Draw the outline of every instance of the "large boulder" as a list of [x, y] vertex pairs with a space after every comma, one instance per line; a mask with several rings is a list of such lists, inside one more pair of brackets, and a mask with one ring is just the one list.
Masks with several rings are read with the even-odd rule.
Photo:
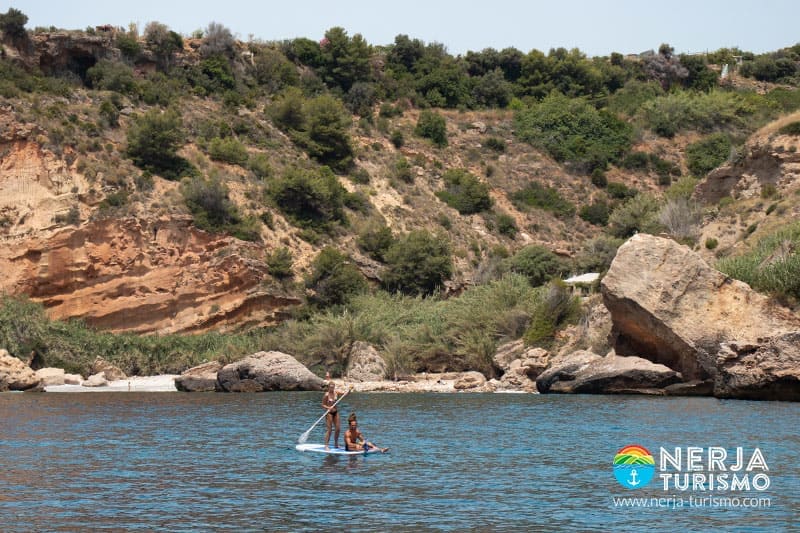
[[14, 391], [27, 390], [31, 390], [40, 386], [40, 379], [33, 370], [22, 361], [17, 358], [12, 356], [4, 349], [0, 349], [0, 391], [10, 390]]
[[504, 376], [512, 370], [516, 373], [521, 371], [528, 379], [535, 380], [538, 375], [547, 368], [550, 362], [551, 356], [550, 352], [542, 348], [536, 347], [526, 347], [521, 339], [500, 345], [492, 359], [493, 370], [498, 374]]
[[718, 356], [718, 371], [714, 384], [714, 395], [720, 397], [796, 401], [800, 401], [800, 331], [774, 337], [763, 343], [752, 345], [732, 342], [723, 344]]
[[[752, 290], [747, 284], [734, 280], [710, 267], [693, 251], [669, 239], [639, 233], [622, 245], [601, 285], [604, 302], [611, 314], [613, 323], [612, 335], [614, 347], [618, 355], [639, 355], [681, 373], [684, 380], [702, 382], [710, 379], [715, 382], [715, 395], [736, 394], [737, 386], [725, 387], [726, 378], [718, 375], [728, 358], [717, 358], [724, 342], [738, 346], [763, 346], [769, 339], [800, 331], [800, 318]], [[797, 365], [789, 361], [780, 373], [784, 375]], [[763, 361], [755, 357], [746, 359], [749, 364], [762, 365]], [[732, 365], [732, 372], [740, 374]]]
[[179, 377], [175, 378], [175, 385], [178, 391], [189, 392], [212, 392], [221, 390], [217, 377], [218, 373], [223, 367], [222, 363], [216, 361], [212, 361], [191, 368], [183, 372]]
[[537, 377], [536, 382], [538, 392], [545, 393], [549, 392], [553, 384], [560, 381], [569, 381], [574, 380], [576, 375], [584, 368], [594, 361], [600, 359], [600, 356], [592, 352], [584, 350], [580, 350], [568, 355], [561, 356], [553, 360], [548, 368]]
[[93, 363], [91, 369], [91, 374], [98, 374], [104, 372], [106, 381], [117, 381], [127, 379], [127, 375], [119, 368], [99, 356], [98, 355]]
[[47, 368], [43, 368], [36, 371], [36, 376], [40, 379], [43, 386], [50, 386], [65, 385], [65, 378], [66, 374], [64, 369], [48, 367]]
[[386, 362], [373, 346], [363, 341], [356, 341], [351, 348], [349, 358], [348, 364], [345, 375], [350, 380], [363, 382], [368, 381], [378, 381], [383, 380], [386, 376]]
[[84, 387], [89, 387], [91, 388], [107, 386], [108, 385], [108, 381], [104, 372], [100, 372], [90, 376], [84, 381], [80, 384]]
[[218, 371], [217, 378], [222, 390], [228, 392], [254, 392], [284, 390], [322, 390], [324, 381], [310, 371], [293, 357], [281, 352], [272, 351], [268, 352], [259, 352], [246, 357], [239, 361], [225, 366]]
[[528, 367], [523, 366], [523, 361], [520, 359], [515, 359], [509, 365], [499, 381], [495, 386], [497, 390], [506, 390], [532, 392], [537, 392], [536, 382], [532, 379], [528, 377], [527, 373]]
[[681, 381], [681, 375], [664, 365], [654, 363], [646, 359], [633, 356], [626, 357], [610, 354], [605, 357], [594, 359], [570, 375], [562, 372], [557, 381], [551, 382], [548, 392], [609, 394], [622, 393], [632, 393], [663, 394], [665, 387]]
[[467, 390], [479, 388], [485, 386], [487, 381], [485, 377], [482, 373], [475, 371], [467, 371], [469, 372], [464, 372], [454, 381], [454, 389], [459, 390]]

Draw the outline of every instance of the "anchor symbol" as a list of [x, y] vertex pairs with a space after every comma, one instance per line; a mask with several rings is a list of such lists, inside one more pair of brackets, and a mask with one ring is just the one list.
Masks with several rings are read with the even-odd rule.
[[637, 471], [635, 468], [631, 470], [630, 479], [628, 480], [628, 484], [633, 487], [635, 487], [639, 484], [641, 483], [641, 482], [637, 480]]

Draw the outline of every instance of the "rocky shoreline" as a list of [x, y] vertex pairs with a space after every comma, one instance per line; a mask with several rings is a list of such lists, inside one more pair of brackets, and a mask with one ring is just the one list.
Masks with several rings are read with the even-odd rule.
[[[335, 380], [339, 387], [362, 392], [512, 392], [673, 395], [764, 400], [800, 401], [800, 317], [743, 284], [711, 268], [694, 251], [669, 239], [639, 233], [622, 245], [601, 284], [602, 302], [589, 306], [584, 334], [564, 339], [556, 352], [525, 346], [520, 339], [499, 346], [485, 375], [475, 371], [412, 375], [386, 381], [388, 364], [374, 346], [358, 341], [351, 346], [342, 378]], [[306, 390], [321, 391], [326, 382], [289, 354], [274, 351], [254, 353], [230, 364], [212, 361], [167, 378], [128, 378], [120, 369], [97, 357], [89, 379], [67, 374], [61, 369], [34, 369], [0, 349], [0, 390], [177, 390], [187, 392], [252, 392]], [[592, 347], [586, 339], [606, 338]]]

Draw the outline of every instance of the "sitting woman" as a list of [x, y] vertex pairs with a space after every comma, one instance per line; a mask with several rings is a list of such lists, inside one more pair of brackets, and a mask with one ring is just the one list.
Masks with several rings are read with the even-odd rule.
[[363, 435], [357, 427], [356, 413], [351, 413], [348, 418], [349, 429], [345, 433], [344, 437], [345, 443], [345, 449], [348, 451], [362, 451], [366, 452], [372, 449], [378, 449], [381, 453], [385, 453], [390, 448], [381, 448], [370, 442], [366, 441]]

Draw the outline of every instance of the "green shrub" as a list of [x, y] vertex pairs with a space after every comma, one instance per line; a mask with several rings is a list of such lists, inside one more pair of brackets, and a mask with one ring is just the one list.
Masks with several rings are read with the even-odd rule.
[[288, 218], [301, 227], [327, 231], [331, 223], [345, 221], [344, 202], [346, 192], [330, 169], [325, 166], [315, 170], [310, 170], [295, 168], [288, 171], [283, 176], [272, 181], [269, 185], [267, 193], [274, 203]]
[[255, 153], [250, 155], [247, 165], [250, 170], [254, 173], [257, 178], [264, 180], [272, 176], [272, 168], [270, 164], [270, 159], [268, 155], [263, 153]]
[[179, 114], [172, 110], [162, 113], [155, 108], [145, 114], [134, 117], [127, 133], [127, 146], [126, 153], [139, 168], [161, 175], [165, 178], [174, 180], [186, 175], [193, 175], [197, 172], [186, 160], [176, 154], [185, 141], [185, 135], [182, 128], [182, 122]]
[[87, 80], [92, 88], [106, 90], [115, 91], [120, 93], [133, 94], [136, 88], [136, 82], [134, 76], [133, 69], [123, 63], [106, 60], [101, 60], [87, 70], [86, 74]]
[[497, 215], [496, 221], [498, 232], [502, 235], [514, 239], [518, 231], [518, 228], [514, 218], [510, 215], [506, 213], [501, 213]]
[[527, 207], [533, 207], [543, 209], [551, 212], [559, 218], [567, 218], [575, 215], [575, 207], [568, 201], [561, 196], [556, 189], [542, 185], [534, 181], [530, 181], [526, 187], [511, 194], [511, 199], [515, 206], [520, 209], [524, 209]]
[[330, 166], [333, 170], [344, 172], [352, 165], [353, 152], [348, 131], [351, 125], [351, 118], [340, 101], [329, 95], [322, 95], [312, 99], [303, 106], [303, 112], [306, 118], [303, 130], [291, 132], [291, 139], [305, 149], [309, 156], [316, 160], [321, 164]]
[[773, 295], [784, 301], [796, 303], [800, 296], [800, 236], [800, 223], [795, 222], [789, 226], [761, 238], [749, 252], [739, 256], [726, 258], [718, 262], [717, 269], [734, 278], [745, 282], [758, 291]]
[[703, 177], [709, 172], [723, 163], [729, 158], [731, 151], [731, 141], [727, 134], [720, 133], [716, 133], [687, 146], [686, 151], [687, 166], [692, 174], [699, 178]]
[[390, 136], [390, 141], [395, 148], [399, 148], [403, 146], [405, 141], [403, 133], [399, 130], [393, 130]]
[[248, 162], [248, 153], [246, 147], [239, 141], [232, 137], [222, 138], [216, 137], [211, 140], [209, 147], [209, 156], [214, 160], [236, 165], [243, 166]]
[[387, 267], [383, 280], [384, 287], [391, 292], [401, 292], [407, 294], [430, 294], [442, 287], [445, 281], [450, 278], [453, 272], [453, 267], [449, 243], [445, 237], [433, 235], [425, 230], [416, 230], [397, 239], [385, 253], [385, 260]]
[[391, 246], [395, 241], [394, 235], [388, 226], [381, 224], [370, 224], [363, 229], [359, 234], [356, 242], [359, 248], [373, 258], [379, 261], [384, 261], [386, 253]]
[[706, 93], [682, 92], [678, 91], [652, 100], [643, 105], [638, 116], [649, 129], [664, 137], [671, 137], [680, 131], [693, 130], [705, 132], [728, 128], [741, 128], [747, 126], [747, 119], [755, 112], [755, 108], [745, 98], [736, 93], [717, 91]]
[[591, 180], [592, 184], [599, 188], [604, 188], [608, 185], [608, 181], [604, 170], [600, 168], [595, 168], [591, 174]]
[[399, 157], [396, 162], [394, 166], [394, 177], [404, 182], [409, 184], [414, 182], [414, 177], [412, 173], [411, 165], [405, 157]]
[[141, 52], [141, 47], [135, 35], [125, 33], [121, 33], [116, 35], [114, 43], [116, 47], [120, 50], [122, 56], [129, 60], [133, 60], [137, 59]]
[[522, 248], [504, 262], [504, 269], [511, 272], [525, 276], [533, 288], [542, 285], [550, 279], [559, 275], [565, 270], [565, 265], [561, 259], [548, 249], [540, 245], [529, 245]]
[[505, 141], [496, 137], [488, 137], [484, 143], [485, 146], [490, 149], [499, 153], [502, 153], [506, 151], [506, 145]]
[[636, 233], [657, 233], [659, 228], [657, 218], [660, 206], [655, 198], [646, 194], [639, 194], [616, 208], [609, 217], [608, 224], [609, 231], [612, 236], [619, 238], [627, 238]]
[[592, 224], [599, 226], [605, 226], [608, 222], [610, 211], [609, 205], [605, 202], [601, 201], [596, 201], [591, 204], [583, 206], [580, 210], [579, 213], [580, 218]]
[[415, 129], [415, 134], [421, 137], [430, 139], [436, 146], [443, 147], [448, 145], [446, 127], [446, 123], [444, 117], [434, 111], [424, 110], [420, 114]]
[[609, 195], [613, 198], [618, 199], [623, 199], [623, 200], [635, 197], [639, 193], [636, 189], [627, 187], [625, 184], [618, 182], [611, 182], [607, 184], [607, 191]]
[[345, 305], [355, 295], [366, 292], [368, 287], [365, 279], [348, 257], [334, 248], [326, 247], [319, 254], [312, 263], [311, 272], [306, 281], [306, 287], [312, 290], [312, 295], [308, 298], [313, 305], [323, 308], [340, 305]]
[[443, 178], [446, 189], [436, 192], [436, 196], [463, 215], [476, 213], [487, 210], [491, 207], [492, 203], [489, 193], [489, 188], [474, 175], [463, 169], [452, 169], [445, 172]]
[[4, 36], [10, 37], [15, 40], [23, 39], [27, 36], [25, 25], [28, 21], [28, 17], [22, 12], [10, 6], [8, 10], [5, 14], [0, 14], [0, 30]]
[[570, 287], [560, 280], [554, 280], [547, 285], [545, 296], [538, 301], [532, 313], [531, 323], [523, 337], [527, 345], [542, 347], [546, 349], [551, 348], [555, 340], [556, 332], [562, 327], [567, 324], [576, 322], [580, 315], [581, 306], [579, 296], [574, 296]]
[[293, 259], [291, 251], [285, 247], [280, 247], [275, 249], [272, 253], [268, 254], [266, 258], [266, 262], [269, 274], [274, 277], [280, 279], [289, 278], [293, 276]]
[[519, 138], [544, 150], [559, 162], [569, 162], [588, 172], [598, 168], [605, 169], [609, 162], [616, 162], [630, 147], [633, 132], [631, 127], [611, 114], [603, 111], [598, 111], [591, 105], [582, 99], [570, 98], [560, 94], [552, 94], [538, 104], [515, 114], [515, 133]]
[[717, 239], [715, 238], [710, 237], [706, 239], [705, 244], [706, 249], [711, 250], [713, 250], [717, 248], [718, 244], [719, 244]]
[[237, 206], [229, 199], [227, 187], [220, 180], [215, 178], [207, 179], [194, 177], [196, 178], [185, 178], [181, 184], [181, 191], [185, 202], [193, 217], [194, 224], [201, 229], [215, 233], [227, 233], [243, 240], [253, 241], [258, 240], [259, 236], [255, 221], [241, 216]]
[[769, 199], [774, 197], [778, 194], [776, 185], [771, 183], [766, 183], [761, 186], [760, 195], [762, 199]]
[[620, 239], [604, 235], [601, 235], [585, 242], [573, 262], [573, 269], [578, 272], [603, 272], [607, 271], [616, 255], [618, 249], [624, 241]]

